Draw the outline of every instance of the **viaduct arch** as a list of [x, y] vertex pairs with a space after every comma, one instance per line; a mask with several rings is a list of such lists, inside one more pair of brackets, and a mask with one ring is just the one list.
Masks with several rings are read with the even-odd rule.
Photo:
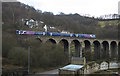
[[93, 48], [94, 52], [94, 58], [99, 59], [100, 59], [100, 57], [101, 49], [100, 51], [101, 47], [99, 46], [101, 46], [100, 42], [97, 40], [96, 39], [93, 43], [94, 49]]
[[[94, 57], [95, 60], [100, 59], [106, 59], [104, 58], [109, 59], [107, 58], [116, 59], [120, 59], [120, 41], [116, 40], [106, 40], [94, 39], [90, 39], [76, 38], [72, 37], [74, 38], [66, 37], [55, 37], [51, 36], [49, 37], [41, 36], [37, 36], [39, 37], [35, 37], [41, 42], [45, 43], [45, 42], [49, 41], [57, 45], [58, 44], [62, 44], [64, 46], [64, 50], [65, 54], [69, 56], [70, 58], [71, 56], [70, 48], [71, 44], [74, 44], [74, 56], [77, 57], [83, 57], [85, 53], [82, 52], [86, 51], [84, 52], [88, 51], [89, 53], [93, 53]], [[83, 43], [84, 45], [84, 46], [82, 45]]]

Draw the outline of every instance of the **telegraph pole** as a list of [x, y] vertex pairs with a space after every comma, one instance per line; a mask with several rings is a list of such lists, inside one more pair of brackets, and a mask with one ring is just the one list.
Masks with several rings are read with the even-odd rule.
[[30, 50], [31, 46], [28, 46], [28, 74], [30, 71]]

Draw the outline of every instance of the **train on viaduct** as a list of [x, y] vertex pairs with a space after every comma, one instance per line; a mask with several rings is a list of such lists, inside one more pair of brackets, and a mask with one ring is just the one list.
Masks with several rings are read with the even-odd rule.
[[[84, 51], [89, 51], [90, 53], [94, 52], [94, 58], [97, 59], [102, 59], [106, 58], [107, 60], [107, 58], [112, 59], [120, 59], [120, 41], [118, 40], [105, 39], [101, 39], [86, 37], [71, 37], [65, 36], [67, 37], [63, 36], [53, 36], [37, 35], [33, 35], [33, 38], [38, 40], [43, 43], [47, 43], [45, 42], [49, 41], [57, 45], [57, 44], [62, 43], [64, 46], [64, 51], [66, 54], [67, 55], [70, 57], [71, 57], [70, 47], [73, 42], [75, 47], [75, 52], [74, 56], [77, 57], [83, 57], [84, 55], [83, 56], [83, 52], [82, 49], [83, 51], [83, 46], [82, 44], [86, 45], [84, 47]], [[94, 35], [91, 37], [95, 37]], [[94, 47], [94, 49], [91, 48]]]

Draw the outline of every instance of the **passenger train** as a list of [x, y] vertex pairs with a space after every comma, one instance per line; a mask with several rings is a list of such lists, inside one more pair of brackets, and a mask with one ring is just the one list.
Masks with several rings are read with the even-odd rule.
[[16, 34], [25, 35], [38, 35], [51, 36], [58, 36], [71, 37], [75, 37], [88, 38], [96, 38], [96, 35], [90, 34], [76, 34], [66, 33], [62, 33], [50, 32], [46, 32], [34, 31], [30, 31], [20, 30], [16, 30]]

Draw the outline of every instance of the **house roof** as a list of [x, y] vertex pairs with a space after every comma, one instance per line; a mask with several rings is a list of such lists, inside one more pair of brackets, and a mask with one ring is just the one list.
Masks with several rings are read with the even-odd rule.
[[79, 65], [71, 64], [69, 65], [68, 65], [62, 68], [58, 68], [61, 70], [72, 71], [76, 71], [82, 68], [83, 66], [84, 65]]

